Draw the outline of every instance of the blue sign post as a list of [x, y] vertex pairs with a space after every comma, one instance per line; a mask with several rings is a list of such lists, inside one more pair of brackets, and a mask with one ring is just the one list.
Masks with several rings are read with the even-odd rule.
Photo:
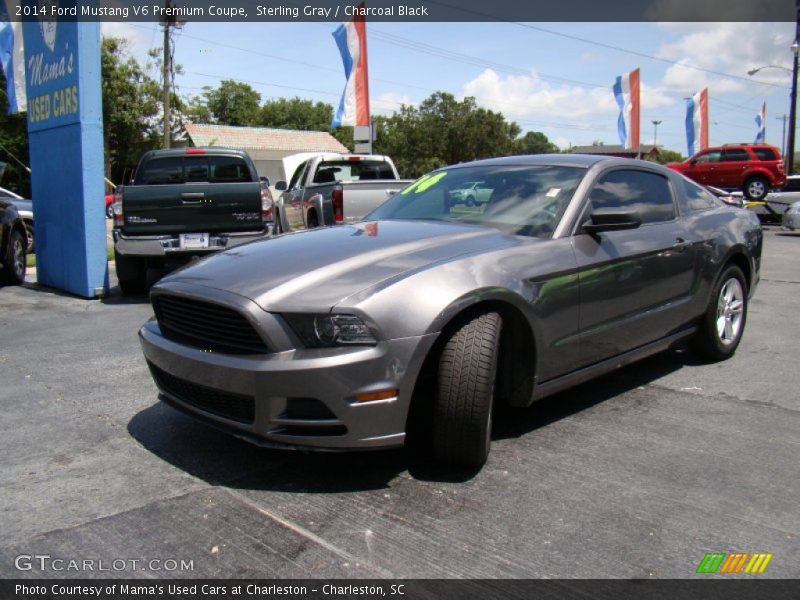
[[[88, 298], [103, 296], [108, 288], [104, 203], [102, 109], [99, 23], [59, 21], [49, 15], [37, 21], [23, 22], [32, 195], [35, 220], [37, 279], [39, 283]], [[75, 2], [50, 0], [37, 5], [72, 6]]]

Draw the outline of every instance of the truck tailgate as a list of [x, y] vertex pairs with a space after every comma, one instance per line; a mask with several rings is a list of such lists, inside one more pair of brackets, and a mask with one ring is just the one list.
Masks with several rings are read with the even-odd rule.
[[146, 235], [173, 234], [187, 232], [233, 232], [256, 231], [262, 229], [260, 182], [243, 182], [222, 184], [206, 183], [189, 183], [170, 185], [135, 185], [124, 188], [123, 203], [124, 225], [122, 229], [125, 234]]
[[369, 180], [342, 182], [344, 217], [346, 221], [359, 220], [376, 208], [390, 197], [410, 184], [414, 180], [388, 180]]

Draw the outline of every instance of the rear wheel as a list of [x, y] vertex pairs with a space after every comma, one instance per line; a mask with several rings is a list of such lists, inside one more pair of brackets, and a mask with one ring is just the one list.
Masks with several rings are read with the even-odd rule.
[[124, 295], [132, 295], [144, 293], [146, 287], [147, 264], [145, 259], [121, 255], [115, 249], [115, 260], [116, 270], [119, 286]]
[[25, 225], [27, 242], [26, 249], [26, 254], [32, 254], [35, 249], [34, 230], [34, 226], [32, 222], [26, 222]]
[[105, 210], [106, 216], [108, 219], [112, 219], [114, 215], [113, 212], [113, 203], [111, 203], [106, 206]]
[[3, 262], [3, 269], [0, 273], [0, 277], [4, 283], [12, 285], [18, 285], [24, 282], [26, 270], [26, 258], [25, 243], [23, 235], [19, 230], [15, 229], [10, 232], [8, 245]]
[[764, 177], [752, 177], [746, 181], [743, 190], [744, 195], [749, 199], [759, 201], [766, 197], [769, 191], [769, 183]]
[[474, 316], [451, 335], [444, 347], [439, 360], [437, 382], [437, 395], [434, 403], [433, 436], [434, 455], [440, 461], [464, 467], [480, 467], [486, 460], [490, 449], [494, 392], [498, 358], [498, 349], [502, 320], [498, 314], [492, 312]]
[[716, 361], [727, 359], [735, 353], [743, 335], [747, 314], [747, 287], [745, 278], [740, 268], [730, 264], [723, 272], [713, 289], [710, 301], [698, 332], [692, 343], [693, 349], [701, 356], [709, 360]]
[[315, 212], [311, 212], [308, 214], [307, 223], [307, 228], [310, 229], [315, 228], [319, 226], [319, 224], [317, 216]]
[[469, 196], [467, 197], [465, 202], [466, 206], [470, 207], [474, 207], [476, 205], [476, 201], [474, 197], [475, 196]]

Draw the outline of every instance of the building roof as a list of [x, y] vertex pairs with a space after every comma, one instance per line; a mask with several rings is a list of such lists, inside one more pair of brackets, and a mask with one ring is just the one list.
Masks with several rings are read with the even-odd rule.
[[641, 145], [637, 148], [627, 149], [620, 145], [593, 145], [591, 146], [575, 146], [570, 149], [571, 153], [579, 154], [618, 155], [635, 155], [640, 154], [644, 155], [651, 154], [659, 154], [658, 146], [648, 145]]
[[195, 146], [219, 146], [251, 150], [275, 150], [291, 152], [318, 151], [345, 153], [350, 151], [328, 132], [292, 130], [254, 127], [243, 127], [186, 123], [185, 130], [187, 135]]

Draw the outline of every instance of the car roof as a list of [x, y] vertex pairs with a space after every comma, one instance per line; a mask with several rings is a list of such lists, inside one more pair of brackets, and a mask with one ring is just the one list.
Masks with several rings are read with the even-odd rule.
[[633, 166], [640, 166], [644, 164], [650, 166], [659, 166], [654, 163], [642, 160], [600, 155], [566, 154], [539, 154], [535, 155], [520, 155], [479, 160], [443, 167], [447, 169], [480, 166], [558, 166], [588, 168], [603, 163]]

